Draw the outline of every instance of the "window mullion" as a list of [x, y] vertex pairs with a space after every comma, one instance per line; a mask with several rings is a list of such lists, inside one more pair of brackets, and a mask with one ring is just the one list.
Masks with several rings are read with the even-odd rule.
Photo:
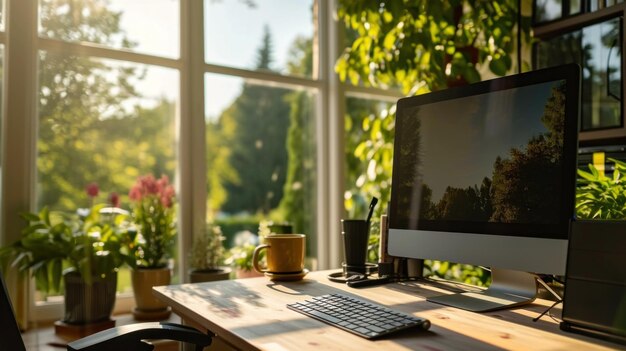
[[[37, 49], [35, 45], [37, 32], [37, 1], [7, 0], [7, 18], [5, 70], [3, 93], [2, 160], [2, 194], [0, 244], [5, 244], [18, 239], [24, 224], [19, 214], [33, 209], [35, 196], [37, 116]], [[17, 293], [16, 280], [7, 279], [10, 290], [15, 298], [14, 304], [18, 321], [24, 328], [26, 324], [29, 294]]]
[[183, 65], [181, 72], [181, 101], [180, 116], [177, 120], [178, 154], [179, 166], [177, 179], [180, 196], [179, 226], [180, 232], [178, 244], [179, 250], [178, 261], [181, 281], [187, 280], [186, 267], [187, 256], [185, 253], [190, 252], [193, 235], [202, 233], [205, 229], [207, 199], [206, 176], [206, 149], [204, 111], [204, 78], [203, 67], [204, 59], [203, 2], [192, 0], [182, 0], [181, 5], [181, 54]]
[[39, 49], [53, 52], [61, 54], [79, 55], [84, 56], [104, 58], [128, 62], [158, 66], [176, 69], [181, 69], [183, 65], [182, 60], [156, 56], [134, 52], [129, 50], [108, 48], [95, 44], [85, 42], [83, 43], [73, 43], [55, 39], [43, 38], [39, 37], [37, 41]]

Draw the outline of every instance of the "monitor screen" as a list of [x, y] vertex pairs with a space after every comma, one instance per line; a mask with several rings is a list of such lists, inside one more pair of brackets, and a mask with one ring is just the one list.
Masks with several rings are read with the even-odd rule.
[[[391, 254], [406, 257], [441, 259], [456, 262], [528, 270], [543, 273], [564, 272], [569, 224], [574, 212], [579, 93], [578, 66], [569, 65], [545, 70], [531, 72], [403, 99], [398, 102], [394, 148], [392, 192], [389, 214], [389, 250]], [[536, 257], [542, 250], [533, 250], [542, 246], [559, 253], [550, 264], [543, 265]]]

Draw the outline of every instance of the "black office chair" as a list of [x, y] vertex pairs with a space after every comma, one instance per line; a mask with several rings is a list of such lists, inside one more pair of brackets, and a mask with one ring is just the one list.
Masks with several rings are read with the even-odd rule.
[[[204, 334], [193, 328], [171, 323], [149, 322], [129, 325], [112, 328], [96, 333], [68, 344], [67, 350], [74, 351], [122, 350], [145, 351], [153, 350], [154, 346], [143, 340], [153, 340], [162, 339], [186, 342], [194, 345], [198, 351], [211, 344], [212, 336]], [[0, 272], [0, 332], [2, 336], [2, 350], [26, 351], [17, 323], [3, 278]]]

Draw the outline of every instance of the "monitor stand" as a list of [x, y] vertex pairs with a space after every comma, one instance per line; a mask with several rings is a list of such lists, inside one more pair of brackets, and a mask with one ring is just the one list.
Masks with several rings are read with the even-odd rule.
[[526, 272], [491, 268], [492, 283], [489, 288], [483, 291], [469, 292], [447, 295], [431, 297], [427, 299], [428, 301], [475, 312], [484, 312], [507, 308], [515, 307], [529, 303], [535, 300], [537, 293], [536, 275]]

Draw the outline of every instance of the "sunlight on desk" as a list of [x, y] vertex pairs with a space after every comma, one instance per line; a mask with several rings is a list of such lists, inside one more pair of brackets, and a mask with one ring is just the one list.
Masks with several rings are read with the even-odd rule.
[[[562, 332], [555, 321], [546, 316], [535, 324], [532, 319], [550, 305], [549, 301], [539, 300], [522, 308], [478, 314], [428, 302], [425, 298], [445, 293], [445, 289], [423, 282], [398, 283], [360, 289], [352, 289], [343, 284], [330, 282], [326, 277], [330, 271], [311, 272], [303, 281], [274, 283], [264, 277], [248, 279], [159, 287], [154, 288], [155, 295], [172, 306], [173, 310], [191, 325], [209, 330], [217, 335], [217, 339], [235, 350], [266, 350], [270, 351], [322, 349], [353, 350], [379, 349], [384, 350], [497, 350], [510, 349], [561, 350], [611, 350], [617, 348], [615, 344], [578, 335]], [[372, 341], [357, 336], [287, 309], [285, 304], [299, 302], [318, 295], [342, 293], [383, 305], [398, 311], [429, 319], [433, 325], [429, 331], [410, 330]]]

